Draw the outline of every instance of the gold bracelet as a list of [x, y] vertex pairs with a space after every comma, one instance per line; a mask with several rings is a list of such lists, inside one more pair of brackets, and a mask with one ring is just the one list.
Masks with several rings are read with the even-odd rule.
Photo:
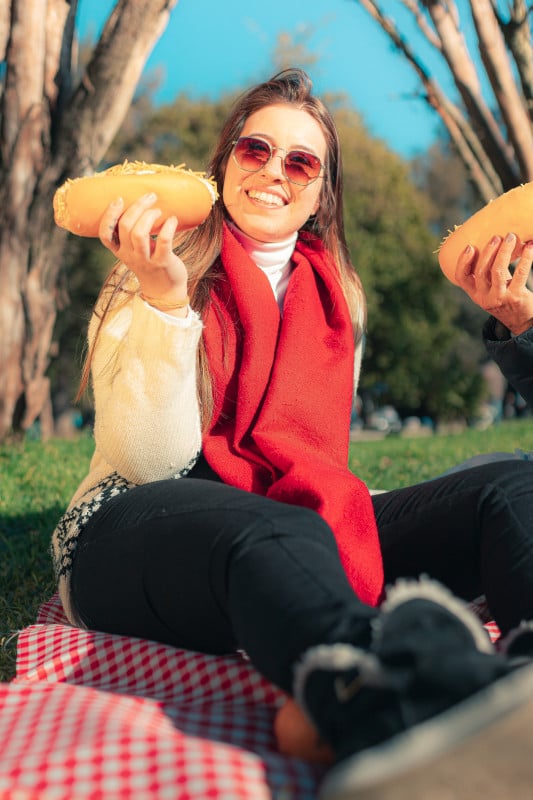
[[164, 302], [155, 297], [147, 296], [141, 291], [139, 295], [142, 300], [143, 300], [152, 306], [157, 308], [162, 311], [166, 311], [182, 309], [188, 306], [190, 302], [189, 295], [183, 300], [177, 303], [172, 304]]

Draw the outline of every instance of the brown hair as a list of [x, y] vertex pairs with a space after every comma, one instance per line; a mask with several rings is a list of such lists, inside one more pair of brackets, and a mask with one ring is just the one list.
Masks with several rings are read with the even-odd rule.
[[[320, 126], [326, 138], [327, 153], [318, 212], [308, 219], [302, 229], [318, 236], [333, 258], [338, 270], [338, 277], [350, 309], [356, 343], [361, 338], [366, 318], [364, 295], [360, 280], [350, 260], [344, 233], [342, 169], [340, 146], [337, 130], [331, 114], [321, 100], [313, 95], [311, 81], [303, 69], [291, 68], [281, 72], [265, 82], [251, 88], [237, 99], [220, 134], [218, 143], [206, 171], [222, 188], [227, 163], [231, 155], [234, 140], [238, 139], [248, 116], [267, 106], [281, 104], [292, 105], [309, 113]], [[177, 235], [175, 242], [175, 251], [187, 265], [189, 276], [189, 292], [192, 306], [201, 313], [209, 304], [211, 286], [216, 277], [216, 262], [221, 249], [222, 223], [228, 216], [221, 195], [207, 220], [195, 230]], [[96, 314], [101, 309], [100, 328], [108, 310], [116, 304], [117, 300], [136, 292], [136, 279], [124, 264], [117, 264], [105, 282], [96, 304]], [[202, 342], [199, 349], [199, 367], [198, 390], [204, 429], [208, 424], [212, 411], [211, 381], [205, 352]], [[88, 384], [91, 356], [89, 351], [80, 386], [80, 395]]]

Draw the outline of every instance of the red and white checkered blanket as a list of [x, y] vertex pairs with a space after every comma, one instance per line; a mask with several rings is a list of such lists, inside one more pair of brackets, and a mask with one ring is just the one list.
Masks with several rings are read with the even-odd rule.
[[[312, 800], [324, 769], [278, 753], [273, 734], [273, 717], [284, 696], [240, 656], [222, 658], [176, 649], [149, 641], [80, 630], [68, 624], [56, 596], [42, 607], [36, 623], [19, 634], [16, 678], [10, 684], [0, 684], [0, 800], [145, 800]], [[494, 639], [498, 630], [489, 624], [488, 631]]]
[[37, 622], [19, 634], [16, 678], [10, 684], [0, 684], [0, 799], [5, 800], [121, 800], [125, 798], [160, 800], [267, 800], [312, 800], [323, 769], [278, 753], [273, 734], [273, 716], [284, 696], [241, 657], [214, 657], [164, 646], [150, 641], [80, 630], [67, 624], [57, 597], [42, 607]]

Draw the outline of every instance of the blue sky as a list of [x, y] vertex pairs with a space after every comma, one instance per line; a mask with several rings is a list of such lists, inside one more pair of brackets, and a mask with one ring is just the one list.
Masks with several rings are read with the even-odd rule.
[[[318, 92], [345, 92], [351, 105], [361, 113], [371, 134], [386, 140], [391, 149], [408, 158], [427, 148], [435, 138], [437, 118], [417, 96], [420, 86], [414, 72], [399, 54], [394, 51], [382, 30], [354, 0], [270, 0], [264, 3], [247, 0], [179, 0], [171, 14], [169, 24], [156, 45], [147, 64], [147, 70], [157, 69], [162, 75], [157, 98], [158, 102], [169, 102], [182, 90], [194, 97], [205, 96], [215, 98], [223, 92], [243, 88], [272, 74], [271, 57], [280, 31], [296, 36], [308, 30], [307, 47], [318, 55], [318, 62], [308, 69]], [[80, 0], [78, 15], [81, 33], [96, 36], [114, 4], [114, 0]], [[387, 0], [386, 6], [399, 21], [409, 19], [397, 0]], [[435, 72], [442, 81], [446, 78], [446, 70], [437, 66]], [[429, 49], [424, 52], [430, 58]]]

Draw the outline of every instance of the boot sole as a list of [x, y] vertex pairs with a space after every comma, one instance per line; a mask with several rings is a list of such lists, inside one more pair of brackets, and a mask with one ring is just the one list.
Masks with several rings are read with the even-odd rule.
[[419, 725], [383, 744], [362, 752], [340, 763], [327, 774], [318, 793], [318, 800], [502, 800], [509, 797], [515, 800], [533, 800], [533, 665], [520, 669], [435, 718]]

